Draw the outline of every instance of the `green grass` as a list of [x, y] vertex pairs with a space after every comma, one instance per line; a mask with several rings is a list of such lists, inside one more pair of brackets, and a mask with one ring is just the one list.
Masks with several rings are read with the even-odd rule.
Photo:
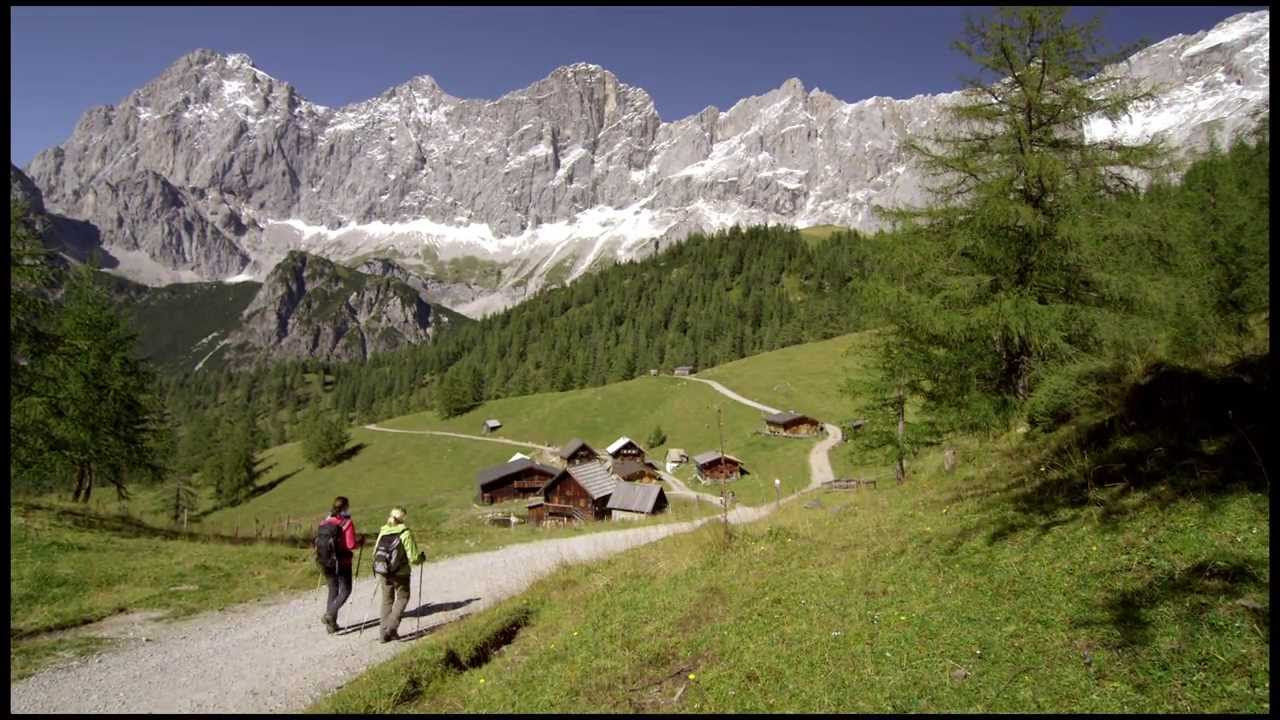
[[[728, 544], [715, 526], [660, 541], [594, 564], [568, 567], [538, 582], [529, 591], [431, 636], [395, 659], [370, 670], [312, 709], [331, 712], [1269, 712], [1269, 502], [1263, 494], [1238, 491], [1165, 503], [1145, 491], [1107, 490], [1082, 507], [1046, 516], [1017, 509], [1026, 486], [1019, 457], [1026, 439], [1017, 435], [996, 441], [961, 443], [965, 463], [953, 476], [922, 469], [914, 482], [867, 491], [819, 493], [822, 508], [795, 502], [767, 520], [739, 529]], [[505, 645], [478, 664], [450, 663], [444, 658], [484, 644]], [[1129, 507], [1122, 522], [1106, 509]], [[522, 623], [514, 638], [500, 630]]]
[[498, 418], [504, 425], [495, 436], [560, 447], [572, 437], [580, 437], [600, 452], [623, 434], [642, 444], [655, 426], [662, 426], [668, 440], [661, 448], [646, 448], [651, 458], [661, 464], [669, 447], [685, 448], [691, 455], [719, 448], [716, 407], [721, 407], [725, 452], [743, 460], [750, 474], [731, 485], [741, 503], [757, 504], [773, 500], [772, 478], [782, 478], [784, 492], [793, 492], [809, 483], [807, 456], [814, 442], [785, 440], [761, 436], [763, 413], [723, 396], [705, 384], [667, 376], [643, 377], [612, 385], [557, 393], [548, 393], [495, 400], [463, 415], [444, 421], [430, 411], [378, 423], [384, 428], [440, 430], [478, 434], [486, 418]]
[[[735, 361], [700, 372], [697, 376], [720, 382], [740, 394], [784, 411], [793, 411], [812, 416], [825, 422], [841, 424], [847, 441], [852, 434], [845, 423], [855, 419], [867, 419], [873, 422], [883, 421], [883, 414], [874, 413], [871, 398], [846, 396], [841, 390], [847, 378], [865, 376], [874, 360], [873, 352], [881, 331], [866, 331], [836, 337], [823, 341], [793, 346]], [[844, 477], [868, 477], [885, 476], [882, 453], [868, 454], [854, 446], [842, 444], [830, 453], [834, 474]], [[918, 416], [918, 401], [908, 406], [908, 421]], [[779, 439], [773, 442], [799, 442]]]
[[105, 642], [102, 638], [47, 636], [48, 631], [76, 627], [128, 610], [163, 610], [173, 617], [219, 608], [284, 591], [315, 587], [317, 575], [309, 550], [271, 545], [231, 545], [168, 539], [117, 523], [17, 503], [11, 510], [10, 546], [11, 560], [10, 595], [11, 681], [34, 672], [58, 658], [96, 650]]
[[[603, 522], [572, 528], [543, 529], [521, 524], [515, 527], [488, 525], [483, 518], [486, 513], [512, 511], [523, 516], [527, 500], [487, 506], [474, 506], [475, 470], [504, 462], [522, 448], [478, 441], [431, 436], [389, 433], [357, 428], [352, 430], [353, 444], [365, 446], [350, 459], [335, 466], [316, 468], [303, 460], [298, 442], [271, 449], [261, 456], [261, 465], [272, 468], [258, 482], [269, 490], [243, 504], [213, 512], [200, 520], [199, 527], [213, 532], [251, 534], [258, 525], [274, 524], [277, 529], [290, 517], [295, 530], [309, 531], [323, 516], [334, 496], [341, 494], [351, 499], [353, 518], [358, 532], [376, 534], [392, 506], [400, 505], [410, 513], [408, 523], [433, 559], [496, 548], [509, 544], [615, 529], [619, 526]], [[708, 507], [672, 497], [669, 512], [640, 522], [644, 524], [692, 519], [713, 511]]]

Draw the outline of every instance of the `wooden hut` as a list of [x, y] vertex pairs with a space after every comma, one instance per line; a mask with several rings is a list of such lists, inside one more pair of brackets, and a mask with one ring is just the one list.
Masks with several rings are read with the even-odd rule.
[[665, 463], [667, 472], [673, 472], [678, 465], [688, 462], [689, 458], [685, 450], [680, 448], [672, 448], [667, 451]]
[[645, 450], [628, 437], [624, 436], [619, 438], [607, 447], [606, 451], [609, 456], [615, 460], [634, 460], [643, 461], [645, 454]]
[[486, 434], [495, 432], [503, 425], [498, 419], [488, 419], [484, 421], [483, 430]]
[[529, 459], [519, 459], [507, 463], [482, 469], [476, 473], [477, 501], [487, 504], [540, 495], [544, 485], [558, 474], [559, 469], [539, 464]]
[[675, 368], [674, 369], [673, 374], [677, 376], [691, 376], [694, 372], [694, 366], [680, 366]]
[[600, 520], [608, 516], [607, 503], [617, 482], [602, 462], [596, 461], [572, 465], [561, 471], [543, 487], [541, 500], [529, 503], [529, 523], [540, 524], [549, 518], [556, 517], [575, 521]]
[[573, 438], [562, 448], [559, 454], [560, 459], [565, 462], [567, 466], [571, 466], [586, 462], [599, 462], [599, 454], [580, 438]]
[[722, 478], [726, 481], [736, 480], [742, 475], [749, 474], [741, 460], [729, 455], [722, 455], [716, 451], [709, 451], [694, 456], [693, 460], [697, 469], [697, 474], [703, 483], [719, 482]]
[[614, 488], [607, 504], [611, 519], [616, 520], [635, 519], [662, 512], [669, 506], [664, 490], [660, 485], [619, 482]]
[[821, 424], [816, 419], [793, 412], [781, 412], [768, 415], [764, 418], [767, 433], [775, 435], [796, 436], [810, 436], [818, 434]]
[[619, 480], [642, 483], [658, 483], [661, 479], [657, 466], [647, 459], [637, 460], [627, 458], [613, 461], [611, 471]]

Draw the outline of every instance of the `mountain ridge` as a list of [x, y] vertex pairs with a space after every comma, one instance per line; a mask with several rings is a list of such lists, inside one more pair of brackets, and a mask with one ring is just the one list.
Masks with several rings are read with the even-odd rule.
[[[418, 75], [367, 100], [333, 108], [309, 102], [292, 86], [257, 69], [247, 55], [196, 50], [117, 104], [88, 110], [68, 142], [37, 155], [28, 172], [54, 210], [98, 225], [105, 248], [132, 253], [118, 271], [153, 283], [179, 272], [205, 279], [262, 278], [292, 248], [339, 260], [380, 253], [428, 274], [453, 258], [473, 257], [495, 266], [501, 276], [492, 291], [454, 308], [478, 316], [519, 301], [542, 288], [551, 269], [568, 267], [569, 281], [601, 262], [635, 259], [685, 235], [740, 224], [840, 225], [868, 231], [879, 226], [872, 206], [921, 202], [921, 181], [902, 151], [903, 138], [937, 128], [941, 108], [959, 92], [896, 99], [879, 96], [850, 103], [792, 77], [774, 90], [664, 123], [647, 93], [592, 62], [562, 66], [529, 86], [492, 100], [455, 98], [428, 75]], [[1229, 136], [1269, 110], [1269, 11], [1236, 14], [1209, 30], [1167, 38], [1136, 53], [1117, 70], [1170, 86], [1151, 108], [1139, 108], [1129, 122], [1089, 125], [1094, 137], [1167, 137], [1176, 148], [1203, 148], [1214, 125]], [[126, 207], [119, 187], [139, 188], [149, 199]]]

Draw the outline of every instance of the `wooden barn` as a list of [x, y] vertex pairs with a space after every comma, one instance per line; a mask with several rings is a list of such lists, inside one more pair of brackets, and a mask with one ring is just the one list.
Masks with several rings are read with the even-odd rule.
[[483, 432], [487, 434], [495, 432], [502, 427], [502, 423], [496, 419], [488, 419], [484, 421]]
[[674, 368], [673, 374], [677, 376], [691, 376], [694, 372], [694, 366], [682, 366]]
[[619, 482], [615, 487], [606, 506], [613, 520], [622, 520], [635, 519], [662, 512], [669, 506], [664, 490], [660, 485]]
[[558, 468], [538, 464], [529, 459], [519, 459], [504, 464], [482, 469], [476, 473], [477, 501], [487, 504], [540, 495], [543, 487], [560, 472]]
[[694, 456], [693, 460], [697, 469], [697, 475], [703, 483], [719, 482], [722, 478], [727, 481], [737, 480], [741, 475], [749, 474], [741, 460], [729, 455], [722, 455], [716, 451], [710, 451]]
[[559, 457], [569, 466], [587, 462], [599, 462], [600, 458], [598, 453], [580, 438], [573, 438], [560, 450]]
[[528, 503], [528, 519], [530, 524], [539, 525], [551, 518], [575, 521], [601, 520], [608, 516], [607, 504], [617, 482], [602, 462], [573, 464], [561, 471], [542, 488], [542, 499]]
[[607, 447], [607, 454], [615, 460], [634, 460], [643, 461], [645, 457], [645, 450], [629, 438], [625, 436], [619, 438]]
[[611, 472], [620, 480], [641, 483], [657, 483], [661, 481], [658, 467], [649, 460], [620, 459], [612, 461]]
[[764, 418], [767, 433], [775, 435], [796, 436], [811, 436], [819, 433], [821, 426], [820, 422], [813, 418], [793, 412], [780, 412], [769, 415]]

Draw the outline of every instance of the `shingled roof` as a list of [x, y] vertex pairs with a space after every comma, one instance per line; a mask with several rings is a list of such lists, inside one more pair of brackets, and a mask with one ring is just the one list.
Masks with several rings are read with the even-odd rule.
[[560, 450], [559, 457], [566, 460], [581, 448], [585, 447], [595, 452], [583, 439], [574, 437]]
[[642, 461], [628, 460], [613, 461], [612, 470], [615, 475], [621, 478], [626, 478], [638, 472], [642, 471], [645, 467], [652, 469], [656, 473], [658, 470], [657, 466], [648, 460]]
[[628, 437], [622, 436], [607, 447], [607, 451], [610, 456], [615, 455], [620, 450], [628, 444], [632, 445], [643, 452], [644, 450], [636, 443]]
[[604, 463], [598, 462], [588, 462], [566, 468], [566, 470], [591, 496], [593, 500], [609, 495], [618, 481], [610, 473]]
[[[718, 451], [708, 451], [694, 456], [693, 460], [698, 466], [702, 466], [717, 460], [722, 456]], [[725, 453], [724, 457], [741, 465], [743, 464], [741, 460]]]
[[659, 498], [665, 496], [663, 488], [659, 485], [624, 482], [618, 482], [607, 504], [607, 509], [646, 513], [652, 513]]
[[482, 469], [476, 472], [476, 484], [482, 491], [485, 486], [510, 475], [532, 468], [537, 469], [540, 473], [545, 474], [550, 478], [554, 476], [560, 471], [556, 468], [536, 463], [529, 459], [520, 459], [503, 464]]

